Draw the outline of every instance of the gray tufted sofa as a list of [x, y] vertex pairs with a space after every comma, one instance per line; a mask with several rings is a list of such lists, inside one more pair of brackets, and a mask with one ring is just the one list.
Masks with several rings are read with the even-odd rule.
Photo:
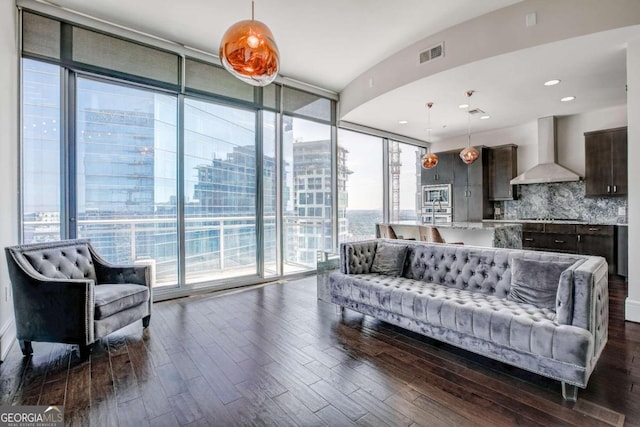
[[10, 277], [12, 284], [17, 337], [24, 356], [32, 353], [31, 341], [68, 343], [80, 345], [81, 357], [87, 357], [94, 341], [135, 321], [142, 319], [143, 327], [149, 327], [152, 299], [150, 266], [118, 266], [110, 264], [98, 255], [88, 240], [79, 239], [9, 247], [5, 248]]
[[[342, 308], [349, 308], [410, 330], [523, 369], [561, 381], [563, 398], [576, 401], [578, 387], [584, 388], [607, 341], [608, 319], [608, 282], [606, 261], [600, 257], [529, 251], [379, 239], [341, 244], [340, 270], [329, 275], [331, 300]], [[511, 266], [515, 258], [538, 261], [539, 265], [563, 262], [570, 265], [559, 277], [554, 310], [507, 299], [511, 286]], [[395, 276], [370, 272], [379, 242], [407, 247], [402, 274]]]

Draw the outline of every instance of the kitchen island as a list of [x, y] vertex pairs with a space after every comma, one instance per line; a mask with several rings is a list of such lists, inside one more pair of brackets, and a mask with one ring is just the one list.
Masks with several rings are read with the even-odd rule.
[[[488, 247], [522, 249], [522, 224], [504, 223], [464, 222], [453, 222], [455, 223], [439, 224], [436, 225], [441, 235], [446, 242], [461, 242], [466, 245]], [[419, 240], [419, 225], [407, 224], [390, 224], [398, 238], [405, 239]], [[428, 226], [432, 224], [422, 224]]]

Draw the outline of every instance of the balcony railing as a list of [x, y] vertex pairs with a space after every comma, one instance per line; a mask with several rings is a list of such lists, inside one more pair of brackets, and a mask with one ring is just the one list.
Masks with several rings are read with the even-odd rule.
[[[224, 278], [257, 274], [256, 216], [236, 217], [185, 217], [185, 264], [187, 285]], [[178, 251], [177, 218], [130, 218], [126, 219], [86, 219], [77, 221], [77, 234], [79, 238], [90, 238], [99, 253], [112, 263], [129, 264], [143, 260], [153, 260], [156, 267], [156, 286], [174, 286], [178, 284], [177, 267]], [[318, 222], [319, 218], [287, 216], [284, 220], [285, 272], [309, 270], [315, 268], [315, 263], [300, 257], [307, 249], [315, 254], [316, 248], [305, 248], [309, 224]], [[60, 226], [59, 222], [37, 221], [24, 221], [24, 243], [60, 240]], [[277, 274], [276, 263], [276, 216], [265, 216], [264, 221], [264, 257], [265, 271], [271, 275]], [[318, 235], [318, 241], [322, 242], [322, 235]]]

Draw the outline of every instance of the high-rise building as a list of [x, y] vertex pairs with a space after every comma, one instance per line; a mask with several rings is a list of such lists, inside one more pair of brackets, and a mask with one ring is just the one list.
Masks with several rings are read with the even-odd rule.
[[[309, 265], [314, 265], [318, 250], [332, 248], [332, 187], [331, 144], [329, 140], [298, 142], [293, 142], [293, 171], [294, 193], [294, 209], [293, 216], [286, 218], [286, 244], [290, 246], [287, 251], [288, 257], [287, 261]], [[338, 147], [338, 196], [344, 203], [339, 203], [346, 208], [346, 183], [348, 176], [351, 172], [346, 165], [347, 150]], [[347, 221], [345, 211], [341, 209], [338, 213], [338, 220], [339, 240], [347, 234]]]

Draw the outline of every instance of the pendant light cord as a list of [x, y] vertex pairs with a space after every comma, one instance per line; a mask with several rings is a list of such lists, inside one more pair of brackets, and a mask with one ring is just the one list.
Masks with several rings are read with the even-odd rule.
[[251, 4], [252, 14], [252, 21], [255, 20], [254, 17], [254, 0], [252, 0]]
[[467, 91], [468, 103], [467, 109], [468, 115], [468, 147], [470, 147], [471, 135], [471, 121], [470, 116], [471, 106], [471, 102], [470, 100], [472, 95], [474, 91], [469, 90], [471, 91]]
[[431, 132], [430, 115], [430, 111], [434, 103], [430, 102], [428, 104], [427, 102], [428, 114], [428, 129], [427, 127], [428, 135], [428, 139], [429, 145], [427, 149], [428, 149], [428, 153], [432, 151], [431, 147], [432, 143], [431, 138]]

